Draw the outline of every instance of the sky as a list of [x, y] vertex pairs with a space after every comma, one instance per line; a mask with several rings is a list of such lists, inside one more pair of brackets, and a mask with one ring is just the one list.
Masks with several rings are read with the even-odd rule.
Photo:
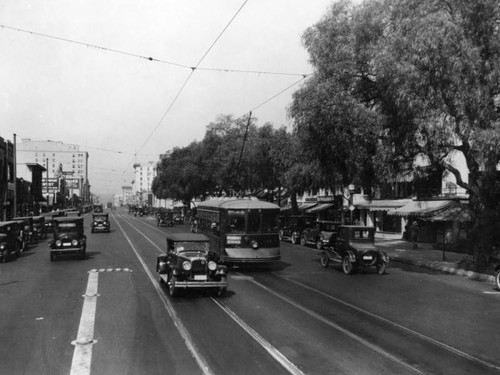
[[293, 92], [300, 88], [304, 76], [313, 72], [301, 38], [306, 29], [322, 19], [333, 0], [35, 0], [0, 0], [0, 136], [8, 140], [27, 138], [34, 140], [48, 140], [80, 145], [80, 150], [89, 152], [89, 180], [92, 192], [98, 195], [121, 193], [123, 185], [130, 185], [133, 179], [133, 164], [159, 160], [159, 154], [203, 139], [208, 124], [215, 121], [219, 115], [232, 115], [236, 118], [247, 116], [251, 110], [258, 126], [270, 122], [276, 127], [291, 126], [287, 113]]

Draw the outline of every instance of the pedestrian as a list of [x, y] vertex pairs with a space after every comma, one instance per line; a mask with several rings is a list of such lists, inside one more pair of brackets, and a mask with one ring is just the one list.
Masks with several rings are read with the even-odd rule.
[[413, 244], [413, 248], [417, 248], [418, 246], [417, 241], [418, 243], [419, 226], [416, 220], [411, 224], [410, 229], [410, 238]]

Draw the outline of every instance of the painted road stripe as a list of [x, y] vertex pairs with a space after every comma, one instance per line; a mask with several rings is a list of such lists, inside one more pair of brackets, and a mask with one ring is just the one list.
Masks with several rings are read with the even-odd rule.
[[92, 354], [92, 348], [95, 341], [93, 338], [95, 321], [98, 283], [98, 277], [99, 273], [90, 271], [88, 280], [86, 292], [84, 296], [84, 303], [76, 340], [71, 343], [75, 346], [70, 375], [85, 375], [90, 373]]

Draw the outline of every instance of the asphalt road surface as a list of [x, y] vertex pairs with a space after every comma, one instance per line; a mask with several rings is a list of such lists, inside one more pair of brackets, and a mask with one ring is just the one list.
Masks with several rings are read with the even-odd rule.
[[88, 240], [86, 260], [69, 255], [51, 263], [47, 240], [33, 246], [19, 258], [0, 265], [0, 374], [77, 374], [355, 374], [500, 374], [500, 294], [494, 292], [491, 285], [414, 267], [390, 264], [386, 275], [381, 276], [370, 270], [347, 276], [336, 265], [325, 269], [320, 266], [319, 255], [313, 248], [282, 242], [282, 261], [269, 268], [230, 270], [228, 294], [220, 300], [205, 291], [189, 290], [174, 300], [159, 283], [155, 268], [157, 255], [164, 251], [166, 233], [188, 231], [189, 226], [157, 227], [154, 217], [135, 217], [120, 209], [110, 212], [112, 233], [90, 233], [91, 214], [84, 215]]

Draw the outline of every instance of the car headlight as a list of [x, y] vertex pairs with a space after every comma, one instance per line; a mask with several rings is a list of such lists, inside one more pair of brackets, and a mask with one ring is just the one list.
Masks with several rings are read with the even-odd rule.
[[73, 239], [71, 243], [72, 245], [73, 246], [78, 246], [78, 240], [74, 239], [74, 241]]
[[98, 224], [95, 220], [93, 223], [94, 227], [95, 226]]
[[253, 240], [251, 243], [251, 247], [256, 250], [257, 248], [258, 250], [259, 245], [257, 241]]
[[58, 239], [55, 243], [55, 244], [57, 247], [61, 247], [62, 246], [62, 242], [59, 240]]
[[6, 248], [6, 244], [5, 243], [1, 243], [3, 244], [0, 244], [0, 250], [4, 250]]
[[217, 269], [217, 263], [214, 261], [209, 261], [208, 264], [208, 269], [211, 271], [213, 271]]
[[186, 271], [192, 270], [191, 269], [192, 266], [190, 261], [184, 261], [182, 264], [182, 268]]

